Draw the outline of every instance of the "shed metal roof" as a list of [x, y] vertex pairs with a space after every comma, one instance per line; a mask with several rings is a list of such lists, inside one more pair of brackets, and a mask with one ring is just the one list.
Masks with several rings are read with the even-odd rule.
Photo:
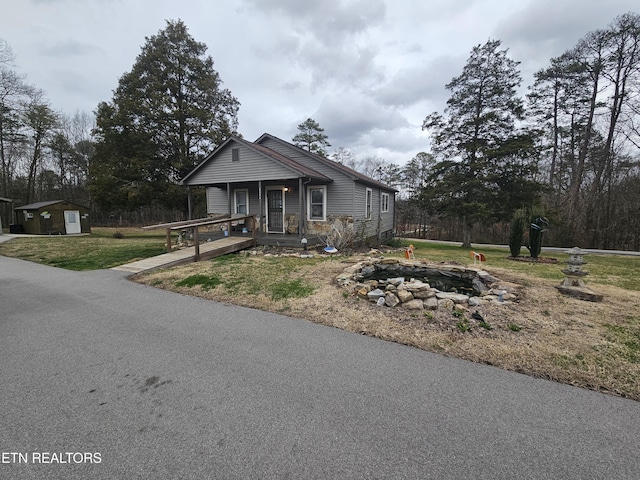
[[14, 210], [35, 210], [48, 206], [55, 204], [65, 202], [62, 200], [53, 200], [55, 201], [50, 201], [38, 202], [14, 208], [16, 209]]

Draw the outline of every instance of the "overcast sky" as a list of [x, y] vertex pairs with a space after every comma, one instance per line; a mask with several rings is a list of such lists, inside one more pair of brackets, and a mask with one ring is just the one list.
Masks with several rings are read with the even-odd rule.
[[121, 75], [130, 71], [146, 38], [165, 28], [167, 20], [183, 20], [195, 40], [205, 43], [224, 84], [240, 102], [239, 132], [251, 142], [266, 132], [290, 141], [300, 123], [312, 116], [325, 130], [333, 149], [344, 146], [361, 158], [374, 155], [402, 165], [429, 146], [421, 127], [424, 116], [443, 109], [449, 93], [443, 86], [460, 73], [474, 46], [496, 38], [520, 64], [525, 86], [530, 85], [533, 72], [548, 65], [549, 60], [572, 47], [589, 31], [605, 27], [617, 16], [630, 11], [639, 12], [638, 0], [107, 0], [0, 0], [0, 37], [8, 43], [15, 55], [15, 69], [26, 75], [28, 83], [44, 90], [54, 110], [72, 114], [77, 111], [93, 112], [100, 101], [109, 101]]

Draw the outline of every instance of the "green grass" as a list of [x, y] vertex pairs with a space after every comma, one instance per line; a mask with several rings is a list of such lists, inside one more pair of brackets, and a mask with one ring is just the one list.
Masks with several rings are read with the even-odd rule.
[[465, 333], [471, 331], [472, 327], [471, 327], [466, 319], [463, 321], [455, 323], [457, 328], [460, 332]]
[[124, 238], [114, 238], [115, 229], [95, 228], [90, 236], [50, 236], [17, 238], [0, 244], [0, 255], [23, 259], [43, 264], [77, 271], [88, 270], [104, 269], [165, 253], [165, 235], [157, 232], [152, 233], [130, 229], [124, 233]]
[[242, 256], [233, 254], [223, 256], [212, 260], [211, 264], [214, 271], [223, 278], [222, 282], [227, 290], [254, 295], [262, 293], [274, 300], [283, 300], [289, 298], [301, 298], [311, 295], [315, 289], [309, 282], [299, 278], [290, 278], [306, 265], [313, 265], [323, 260], [321, 258], [303, 259], [292, 257], [279, 257], [263, 258], [256, 262]]
[[276, 301], [291, 298], [303, 298], [309, 296], [314, 292], [315, 288], [300, 279], [295, 280], [276, 282], [268, 286], [267, 288], [271, 293], [271, 298]]
[[[117, 229], [125, 238], [114, 238], [115, 228], [93, 228], [91, 235], [75, 237], [37, 237], [21, 238], [0, 244], [0, 254], [72, 270], [85, 270], [104, 269], [164, 253], [165, 236], [162, 230], [147, 231], [140, 229]], [[263, 290], [271, 296], [282, 297], [288, 289], [294, 297], [302, 287], [298, 285], [272, 286], [270, 279], [285, 273], [291, 273], [299, 267], [299, 260], [283, 257], [269, 259], [264, 273], [256, 271], [250, 262], [238, 255], [226, 255], [213, 261], [213, 266], [233, 268], [234, 274], [223, 281], [227, 289], [239, 288], [252, 295]], [[640, 290], [640, 283], [635, 272], [640, 271], [640, 258], [614, 255], [589, 255], [584, 257], [588, 263], [584, 266], [590, 273], [586, 283], [597, 283], [615, 286], [630, 290]], [[487, 268], [493, 267], [504, 268], [517, 273], [524, 273], [555, 282], [561, 281], [564, 277], [562, 271], [568, 257], [565, 253], [543, 254], [558, 259], [558, 264], [518, 262], [509, 259], [509, 250], [505, 248], [479, 248], [487, 259]], [[431, 262], [453, 261], [465, 264], [472, 264], [468, 249], [464, 249], [457, 245], [414, 241], [416, 259]], [[246, 264], [244, 268], [237, 267]]]
[[631, 363], [640, 364], [640, 321], [635, 321], [629, 325], [621, 326], [623, 325], [604, 324], [608, 331], [607, 340], [611, 343], [610, 347], [616, 350], [618, 354]]
[[[585, 263], [584, 268], [590, 273], [585, 279], [587, 283], [595, 283], [614, 286], [629, 290], [640, 291], [640, 283], [637, 279], [637, 273], [640, 269], [640, 257], [634, 256], [589, 254], [584, 256]], [[523, 262], [508, 259], [510, 253], [508, 248], [488, 248], [474, 247], [473, 249], [484, 254], [487, 260], [485, 267], [489, 269], [495, 267], [507, 269], [517, 273], [522, 273], [553, 281], [561, 281], [565, 277], [561, 270], [567, 266], [568, 255], [564, 253], [548, 252], [543, 251], [540, 257], [549, 257], [557, 259], [557, 263]], [[415, 248], [414, 254], [417, 260], [432, 262], [453, 261], [469, 265], [473, 263], [469, 253], [471, 249], [463, 248], [455, 244], [444, 244], [419, 241], [403, 241], [404, 245], [413, 244]]]
[[[72, 270], [104, 269], [164, 253], [165, 235], [164, 229], [147, 231], [137, 228], [116, 228], [94, 227], [91, 235], [74, 237], [61, 236], [25, 237], [0, 244], [0, 254]], [[261, 264], [266, 266], [260, 272], [250, 260], [240, 255], [227, 255], [213, 260], [212, 267], [230, 269], [234, 273], [223, 279], [226, 288], [239, 288], [247, 293], [262, 291], [274, 282], [270, 279], [295, 272], [303, 264], [314, 263], [324, 261], [324, 257], [317, 257], [301, 262], [299, 258], [277, 257], [267, 259]], [[585, 268], [590, 274], [586, 279], [587, 283], [610, 285], [629, 290], [640, 291], [640, 284], [637, 280], [637, 273], [640, 269], [640, 257], [612, 255], [587, 255]], [[557, 258], [558, 264], [520, 262], [509, 260], [509, 248], [475, 248], [487, 256], [486, 268], [496, 267], [507, 269], [515, 273], [523, 273], [557, 283], [565, 277], [561, 271], [566, 265], [568, 254], [543, 252], [543, 256]], [[456, 245], [417, 241], [403, 241], [403, 245], [414, 244], [416, 259], [428, 262], [457, 262], [467, 265], [472, 264], [470, 250]], [[279, 296], [282, 289], [266, 290], [269, 295]], [[116, 231], [123, 234], [123, 238], [113, 238]], [[400, 249], [394, 256], [404, 256]], [[298, 290], [295, 285], [288, 287]]]
[[275, 301], [308, 297], [316, 291], [312, 278], [307, 280], [302, 273], [297, 279], [291, 277], [298, 275], [305, 266], [313, 266], [324, 259], [320, 258], [301, 259], [293, 257], [275, 257], [271, 258], [257, 257], [247, 257], [236, 254], [228, 254], [203, 263], [204, 273], [193, 274], [180, 279], [163, 280], [156, 282], [157, 286], [170, 284], [179, 287], [194, 288], [199, 287], [203, 290], [209, 290], [219, 286], [232, 295], [263, 295]]
[[492, 330], [493, 328], [490, 324], [484, 321], [480, 321], [482, 322], [479, 322], [479, 326], [485, 329], [486, 330]]
[[177, 287], [191, 287], [200, 286], [204, 290], [208, 290], [214, 288], [219, 285], [223, 283], [221, 279], [215, 276], [204, 275], [202, 274], [195, 275], [189, 276], [179, 281], [176, 284]]

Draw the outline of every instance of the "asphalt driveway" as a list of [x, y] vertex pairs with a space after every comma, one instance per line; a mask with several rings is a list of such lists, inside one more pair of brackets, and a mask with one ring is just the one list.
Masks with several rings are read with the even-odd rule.
[[0, 478], [93, 479], [271, 479], [369, 479], [640, 479], [640, 403], [442, 356], [300, 320], [175, 294], [130, 282], [122, 271], [71, 272], [0, 256]]

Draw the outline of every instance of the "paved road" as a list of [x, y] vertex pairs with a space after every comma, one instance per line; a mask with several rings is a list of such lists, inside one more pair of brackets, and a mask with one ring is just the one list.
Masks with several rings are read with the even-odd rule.
[[[610, 250], [596, 249], [581, 249], [590, 254], [616, 255], [629, 256], [640, 256], [640, 252], [636, 251]], [[403, 240], [415, 242], [436, 243], [455, 245], [461, 246], [462, 242], [456, 241], [431, 240], [408, 237], [402, 237]], [[503, 248], [508, 249], [509, 245], [487, 244], [482, 244], [473, 242], [472, 247], [477, 249], [486, 248]], [[542, 247], [541, 252], [566, 253], [569, 248], [565, 247]], [[522, 254], [528, 255], [527, 247], [522, 247]]]
[[[282, 316], [192, 298], [132, 283], [119, 271], [71, 272], [0, 256], [0, 460], [0, 479], [359, 479], [640, 479], [640, 403], [458, 360]], [[41, 463], [57, 459], [71, 463]]]

